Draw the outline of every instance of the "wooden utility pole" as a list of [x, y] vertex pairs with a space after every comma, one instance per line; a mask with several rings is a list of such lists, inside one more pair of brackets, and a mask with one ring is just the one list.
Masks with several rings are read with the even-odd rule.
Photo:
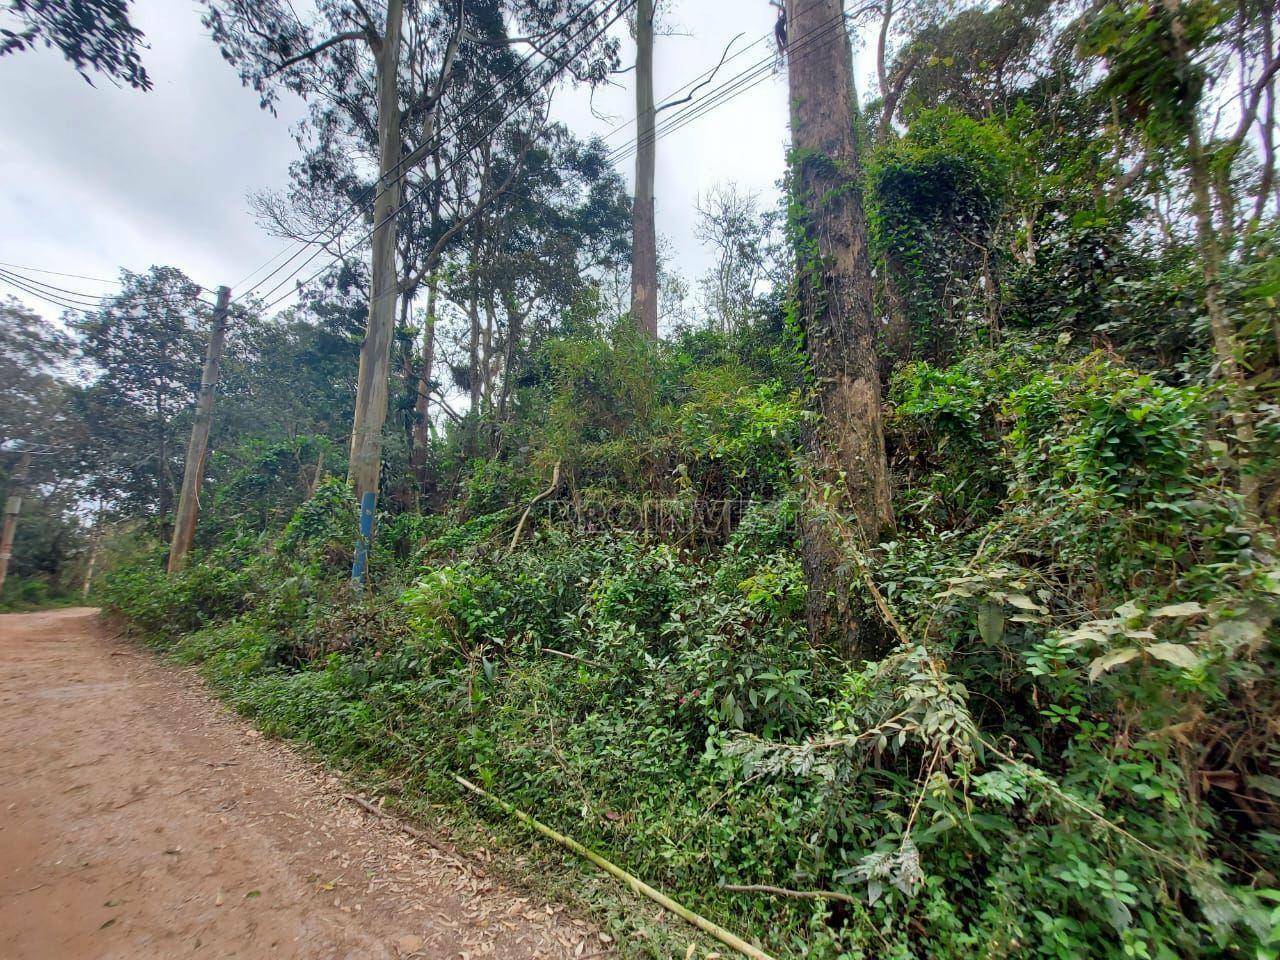
[[224, 286], [219, 288], [192, 429], [185, 462], [182, 486], [173, 532], [168, 563], [168, 572], [171, 577], [183, 569], [194, 538], [199, 510], [199, 498], [213, 417], [213, 407], [225, 341], [230, 299], [230, 289]]
[[[788, 59], [795, 201], [802, 214], [803, 239], [798, 270], [799, 291], [820, 419], [811, 437], [811, 453], [818, 475], [815, 479], [827, 506], [852, 511], [864, 544], [873, 545], [894, 526], [883, 433], [876, 349], [877, 330], [865, 218], [860, 195], [860, 163], [850, 41], [843, 21], [841, 0], [786, 0], [788, 36], [805, 44]], [[828, 598], [841, 595], [838, 551], [820, 520], [806, 531], [804, 560], [810, 583], [810, 626], [813, 633], [856, 632], [844, 610], [833, 609]]]
[[379, 176], [375, 201], [372, 245], [370, 301], [366, 333], [361, 349], [348, 478], [353, 487], [361, 510], [360, 535], [352, 571], [352, 579], [362, 584], [377, 501], [382, 449], [381, 436], [387, 412], [390, 354], [394, 334], [399, 287], [396, 263], [397, 212], [400, 204], [400, 178], [396, 173], [401, 164], [402, 147], [398, 76], [404, 0], [388, 0], [385, 33], [374, 51], [377, 56]]
[[10, 487], [4, 508], [3, 526], [0, 532], [0, 590], [2, 590], [6, 579], [14, 542], [17, 522], [21, 507], [32, 456], [32, 451], [29, 446], [24, 449], [17, 469], [10, 479]]
[[636, 53], [637, 146], [635, 196], [633, 210], [632, 318], [642, 332], [656, 340], [658, 332], [657, 248], [655, 206], [656, 148], [653, 58], [654, 46], [654, 0], [637, 0]]

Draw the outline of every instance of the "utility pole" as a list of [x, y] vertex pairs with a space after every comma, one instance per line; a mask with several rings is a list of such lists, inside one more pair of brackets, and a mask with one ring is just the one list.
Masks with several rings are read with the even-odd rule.
[[33, 451], [29, 446], [25, 446], [16, 472], [10, 477], [10, 487], [4, 508], [3, 527], [0, 531], [0, 590], [2, 590], [6, 579], [14, 541], [17, 521], [21, 508], [24, 491]]
[[641, 331], [656, 340], [658, 334], [657, 299], [657, 254], [655, 200], [656, 139], [655, 133], [656, 113], [654, 98], [654, 0], [638, 0], [636, 28], [636, 75], [637, 143], [635, 196], [633, 210], [632, 318]]
[[225, 341], [230, 299], [230, 289], [224, 286], [219, 288], [195, 415], [185, 463], [182, 486], [168, 561], [168, 574], [172, 576], [182, 570], [194, 538], [199, 510], [199, 497], [213, 416], [213, 406]]

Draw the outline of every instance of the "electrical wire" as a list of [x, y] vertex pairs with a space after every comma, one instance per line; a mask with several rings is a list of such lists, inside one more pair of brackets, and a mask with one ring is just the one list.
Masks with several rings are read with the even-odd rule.
[[205, 289], [197, 285], [197, 292], [194, 297], [179, 294], [169, 295], [115, 294], [85, 292], [49, 284], [27, 276], [11, 271], [0, 269], [0, 276], [6, 276], [55, 295], [78, 302], [86, 306], [97, 307], [107, 300], [120, 303], [157, 304], [188, 303], [194, 299], [211, 306], [215, 304], [199, 296]]
[[109, 279], [56, 271], [0, 261], [0, 267], [6, 267], [16, 271], [19, 271], [86, 280], [99, 283], [116, 285], [122, 282], [117, 279]]
[[[315, 251], [295, 269], [287, 276], [283, 280], [279, 282], [264, 294], [263, 298], [269, 297], [296, 276], [312, 262], [324, 253], [324, 249], [322, 245], [320, 248]], [[341, 225], [338, 231], [332, 239], [336, 239], [342, 235], [355, 219], [359, 217], [361, 211], [357, 208], [353, 208], [353, 214], [347, 218], [346, 222]], [[525, 100], [520, 106], [522, 106], [534, 97], [540, 89], [545, 88], [553, 77], [564, 69], [563, 65], [558, 67], [547, 80], [535, 87], [532, 95]], [[614, 6], [619, 0], [610, 0], [602, 12], [591, 18], [588, 24], [593, 23], [608, 10], [610, 6]], [[272, 276], [285, 266], [305, 251], [306, 247], [304, 246], [296, 253], [290, 257], [288, 261], [275, 271], [274, 270]], [[288, 293], [272, 302], [268, 305], [268, 309], [281, 301], [291, 294]], [[380, 224], [374, 227], [368, 234], [361, 238], [360, 242], [373, 234], [377, 229]], [[507, 120], [513, 114], [508, 114], [492, 129], [495, 129]], [[408, 201], [399, 207], [391, 216], [395, 216], [399, 211], [404, 209], [408, 205]], [[403, 179], [407, 171], [404, 173], [397, 177], [395, 182], [397, 183]], [[577, 56], [586, 47], [585, 45], [572, 55]], [[473, 142], [468, 148], [468, 152], [481, 138], [478, 138], [477, 141]], [[271, 277], [269, 276], [259, 283], [259, 287]], [[420, 153], [425, 152], [425, 148], [420, 148], [420, 151], [414, 151]], [[460, 121], [464, 115], [460, 113], [457, 118]], [[425, 190], [425, 188], [414, 197], [420, 196]], [[451, 165], [446, 169], [452, 169], [456, 165]], [[438, 148], [440, 142], [438, 139], [436, 145]], [[336, 262], [338, 258], [335, 257], [332, 262]], [[305, 282], [310, 282], [310, 280], [315, 278], [313, 277]], [[443, 130], [440, 135], [443, 136]], [[248, 294], [243, 294], [240, 296], [244, 296]], [[631, 0], [632, 4], [635, 0]], [[597, 36], [600, 35], [598, 31]], [[322, 269], [329, 269], [327, 267]], [[590, 42], [594, 42], [594, 39]], [[312, 241], [313, 243], [318, 241]]]
[[[495, 124], [471, 142], [462, 153], [467, 154], [486, 137], [490, 136], [530, 102], [566, 68], [561, 63], [546, 80], [535, 88]], [[611, 18], [590, 37], [569, 59], [578, 56], [608, 30], [638, 0], [621, 0], [621, 4]], [[382, 226], [391, 221], [426, 191], [426, 185], [384, 218], [376, 223], [358, 239], [356, 243], [362, 243], [374, 235]], [[291, 274], [264, 295], [269, 296], [294, 277], [306, 266], [324, 253], [322, 248], [316, 251]], [[330, 262], [301, 282], [298, 286], [305, 287], [333, 266], [341, 258], [333, 257]], [[265, 305], [264, 309], [272, 309], [289, 296], [293, 295], [294, 291], [289, 291]], [[620, 0], [612, 0], [606, 7], [619, 5]], [[376, 303], [379, 298], [372, 298], [370, 304]], [[385, 297], [386, 293], [377, 296]]]
[[[476, 95], [433, 135], [433, 142], [406, 153], [396, 165], [370, 185], [336, 217], [311, 239], [296, 241], [298, 248], [287, 260], [235, 299], [240, 300], [250, 295], [347, 218], [330, 240], [339, 239], [361, 212], [360, 207], [388, 176], [394, 176], [393, 183], [401, 183], [409, 171], [400, 169], [439, 147], [449, 127], [464, 124], [472, 107], [495, 93], [534, 59], [536, 49], [512, 69]], [[775, 58], [772, 53], [717, 86], [708, 96], [692, 100], [689, 105], [657, 125], [651, 135], [630, 142], [612, 151], [606, 159], [616, 165], [633, 157], [642, 146], [663, 139], [755, 88], [772, 75]], [[69, 310], [89, 314], [98, 312], [108, 297], [55, 285], [18, 273], [0, 270], [0, 280], [26, 293]], [[565, 61], [559, 64], [555, 55], [543, 54], [543, 62], [556, 66], [549, 76], [533, 87], [530, 94], [468, 146], [464, 154], [492, 134], [532, 100], [636, 2], [626, 0], [608, 22], [571, 56], [564, 53], [581, 31], [575, 31], [557, 54]], [[787, 57], [799, 57], [848, 18], [842, 12], [788, 44]], [[667, 101], [714, 76], [723, 64], [734, 61], [773, 36], [768, 32], [710, 70], [701, 73], [667, 96]], [[123, 286], [122, 281], [5, 263], [0, 264], [18, 270]], [[142, 305], [189, 303], [189, 298], [147, 297], [118, 298], [114, 301]], [[269, 297], [325, 252], [323, 245], [262, 296]], [[356, 243], [369, 239], [386, 222], [398, 215], [425, 192], [425, 187], [364, 234]], [[290, 251], [289, 246], [251, 271], [238, 283], [243, 283]], [[566, 35], [567, 28], [595, 5], [588, 1], [556, 33]], [[588, 19], [586, 29], [623, 0], [610, 0], [601, 11]], [[342, 257], [335, 255], [328, 264], [297, 285], [307, 286]], [[608, 140], [633, 123], [634, 119], [617, 125], [598, 139]], [[296, 291], [289, 291], [266, 305], [270, 310]], [[507, 189], [508, 194], [536, 203], [536, 199]], [[199, 302], [213, 307], [212, 303], [197, 296]]]
[[[0, 271], [0, 282], [45, 302], [88, 316], [98, 316], [106, 305], [102, 302], [108, 298], [92, 302], [77, 302], [31, 285], [5, 271]], [[209, 302], [195, 298], [194, 300], [172, 301], [164, 301], [169, 306], [175, 306], [179, 304], [197, 302], [209, 306]], [[133, 301], [124, 301], [124, 303], [136, 306], [155, 306], [157, 302]]]
[[[655, 127], [653, 134], [629, 143], [611, 152], [608, 160], [616, 165], [634, 156], [640, 148], [665, 137], [737, 98], [765, 81], [772, 75], [775, 57], [771, 54], [725, 81], [704, 98], [693, 101], [686, 107]], [[847, 15], [839, 13], [803, 35], [791, 39], [786, 50], [788, 58], [801, 58], [819, 42], [827, 37], [847, 19]]]
[[[309, 247], [319, 242], [345, 218], [339, 236], [352, 222], [351, 214], [359, 216], [362, 206], [381, 186], [388, 176], [396, 175], [392, 183], [399, 184], [410, 171], [401, 169], [407, 164], [428, 155], [442, 143], [449, 126], [463, 122], [473, 107], [486, 103], [496, 97], [499, 88], [532, 62], [537, 52], [536, 48], [485, 89], [478, 92], [446, 123], [433, 134], [433, 141], [405, 154], [392, 169], [383, 173], [354, 200], [347, 204], [336, 217], [309, 239], [296, 241], [298, 248], [285, 261], [243, 293], [236, 295], [235, 301], [243, 299], [265, 284]], [[585, 13], [594, 8], [596, 0], [589, 0], [555, 32], [563, 33]], [[265, 267], [278, 260], [295, 245], [290, 245], [236, 283], [232, 288], [236, 289]], [[588, 24], [597, 21], [619, 0], [609, 0], [604, 9], [589, 19]]]
[[58, 299], [50, 295], [41, 293], [37, 290], [25, 286], [21, 283], [10, 279], [6, 276], [0, 274], [0, 282], [8, 285], [22, 292], [41, 300], [63, 308], [69, 311], [81, 313], [87, 315], [94, 315], [95, 311]]

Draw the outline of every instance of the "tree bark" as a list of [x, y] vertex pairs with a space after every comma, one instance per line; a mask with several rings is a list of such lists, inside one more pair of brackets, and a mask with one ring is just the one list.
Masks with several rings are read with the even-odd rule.
[[[841, 23], [841, 0], [787, 0], [790, 36], [810, 38], [802, 52], [788, 58], [793, 146], [792, 177], [798, 209], [799, 292], [819, 419], [810, 439], [820, 506], [851, 511], [863, 542], [873, 545], [894, 526], [881, 417], [881, 398], [876, 351], [877, 331], [865, 219], [859, 191], [860, 159], [856, 137], [851, 48], [845, 28], [830, 29], [830, 24]], [[804, 561], [810, 585], [809, 624], [815, 640], [843, 634], [846, 646], [857, 643], [857, 630], [843, 601], [838, 540], [823, 522], [824, 510], [814, 509], [805, 533]]]
[[401, 114], [398, 96], [398, 69], [402, 30], [403, 0], [388, 0], [386, 29], [378, 54], [379, 183], [375, 201], [370, 301], [366, 335], [362, 345], [351, 446], [349, 479], [361, 504], [370, 493], [376, 505], [381, 460], [381, 435], [387, 412], [389, 367], [398, 293], [396, 258], [396, 215], [400, 200], [398, 169], [401, 158]]
[[655, 206], [656, 145], [655, 126], [656, 117], [653, 86], [654, 0], [637, 0], [636, 100], [637, 104], [637, 146], [635, 195], [633, 212], [632, 291], [632, 319], [643, 333], [656, 339], [658, 334], [657, 248]]
[[1252, 455], [1255, 439], [1252, 407], [1240, 355], [1241, 346], [1234, 322], [1227, 312], [1222, 301], [1221, 274], [1222, 252], [1213, 222], [1209, 162], [1200, 142], [1197, 121], [1193, 119], [1189, 140], [1189, 177], [1192, 188], [1192, 202], [1204, 289], [1204, 303], [1209, 322], [1214, 351], [1225, 392], [1228, 411], [1235, 435], [1231, 455], [1237, 476], [1237, 483], [1246, 515], [1256, 521], [1259, 509], [1259, 482], [1252, 468]]
[[[1231, 455], [1236, 472], [1236, 480], [1246, 516], [1252, 522], [1257, 522], [1259, 506], [1259, 482], [1252, 468], [1252, 456], [1255, 439], [1254, 417], [1250, 393], [1242, 363], [1242, 347], [1235, 324], [1222, 301], [1221, 270], [1224, 256], [1220, 233], [1214, 226], [1212, 200], [1214, 185], [1211, 159], [1202, 141], [1198, 115], [1192, 115], [1187, 123], [1188, 176], [1192, 192], [1192, 205], [1204, 290], [1203, 297], [1219, 374], [1222, 379], [1228, 414], [1234, 431]], [[1181, 0], [1164, 0], [1165, 9], [1169, 13], [1175, 49], [1173, 55], [1183, 67], [1191, 63], [1191, 54], [1187, 45]], [[1245, 111], [1240, 130], [1244, 133], [1252, 124], [1262, 92], [1261, 88]], [[1228, 221], [1233, 211], [1223, 210], [1224, 232], [1234, 226]]]
[[433, 275], [428, 283], [425, 327], [422, 342], [422, 355], [417, 378], [417, 391], [414, 410], [415, 414], [411, 458], [411, 463], [419, 493], [425, 488], [427, 455], [430, 442], [430, 413], [429, 409], [435, 350], [436, 303], [438, 279]]
[[481, 377], [480, 362], [481, 336], [480, 313], [480, 286], [479, 275], [484, 217], [476, 221], [473, 232], [470, 254], [470, 286], [468, 292], [467, 309], [469, 326], [468, 375], [469, 402], [470, 406], [467, 433], [467, 455], [472, 458], [479, 455], [479, 430], [481, 414]]

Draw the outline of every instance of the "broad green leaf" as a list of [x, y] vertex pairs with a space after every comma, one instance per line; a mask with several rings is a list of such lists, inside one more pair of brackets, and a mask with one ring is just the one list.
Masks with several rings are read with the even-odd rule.
[[1116, 609], [1116, 616], [1126, 620], [1137, 616], [1141, 613], [1141, 609], [1135, 601], [1129, 600]]
[[1243, 619], [1221, 620], [1214, 624], [1208, 634], [1213, 641], [1233, 648], [1241, 646], [1249, 646], [1255, 644], [1262, 639], [1265, 633], [1265, 626], [1254, 620], [1242, 618]]
[[989, 644], [996, 644], [1003, 637], [1005, 619], [1002, 610], [995, 604], [982, 604], [978, 611], [978, 629], [983, 640]]

